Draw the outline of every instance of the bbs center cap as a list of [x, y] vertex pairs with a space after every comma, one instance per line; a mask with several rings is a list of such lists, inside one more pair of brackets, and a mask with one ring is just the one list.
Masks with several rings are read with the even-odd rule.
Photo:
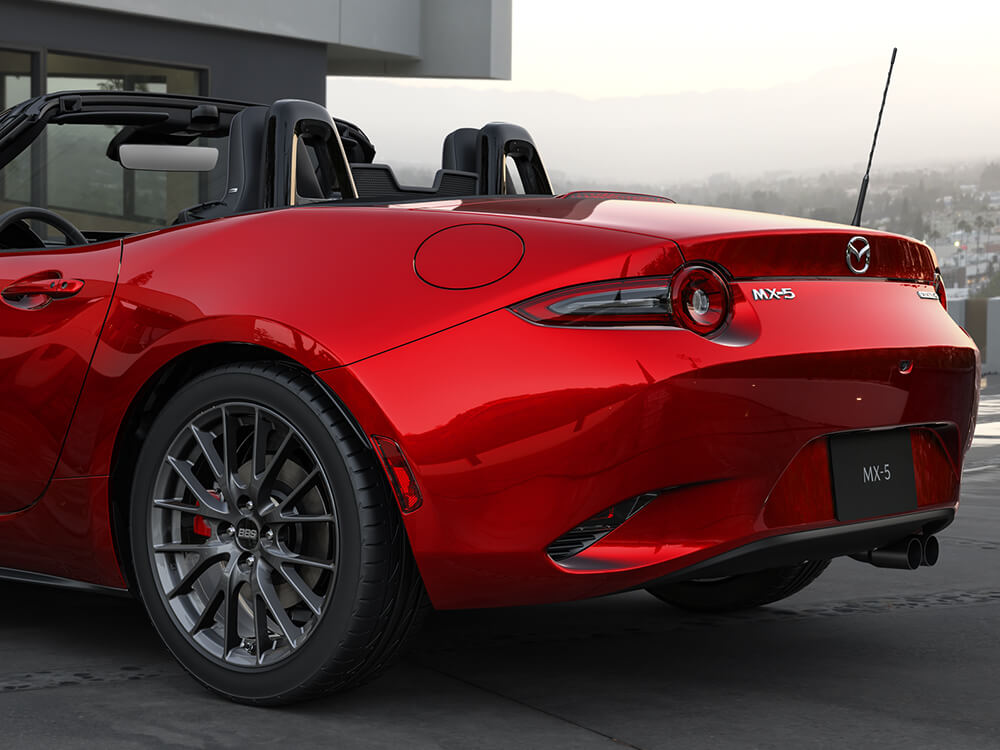
[[248, 518], [244, 518], [238, 524], [236, 528], [235, 539], [237, 545], [245, 551], [252, 551], [257, 548], [260, 538], [260, 530], [256, 522]]

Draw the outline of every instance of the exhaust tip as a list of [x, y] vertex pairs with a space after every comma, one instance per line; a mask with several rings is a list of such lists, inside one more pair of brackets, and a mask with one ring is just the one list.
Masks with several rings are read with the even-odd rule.
[[[851, 555], [854, 559], [871, 564], [876, 567], [910, 570], [915, 570], [923, 564], [925, 552], [923, 543], [920, 537], [913, 535], [887, 546], [874, 549], [864, 553]], [[937, 550], [935, 546], [931, 551], [931, 555], [936, 562]]]
[[923, 562], [924, 558], [924, 546], [919, 537], [913, 536], [906, 540], [905, 547], [906, 560], [908, 569], [913, 570], [917, 569]]
[[935, 565], [939, 559], [940, 549], [939, 541], [936, 536], [931, 535], [924, 537], [922, 545], [923, 553], [921, 563], [924, 566], [930, 567]]

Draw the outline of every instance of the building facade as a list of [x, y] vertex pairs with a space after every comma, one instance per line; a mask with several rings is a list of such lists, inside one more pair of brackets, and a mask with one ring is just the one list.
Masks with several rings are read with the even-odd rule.
[[[296, 98], [325, 103], [327, 75], [489, 78], [510, 78], [512, 0], [177, 0], [0, 0], [0, 112], [37, 95], [72, 90], [119, 90], [206, 96], [267, 104], [279, 99]], [[212, 175], [126, 171], [105, 153], [118, 128], [98, 123], [48, 127], [31, 146], [0, 170], [0, 212], [25, 206], [50, 208], [92, 230], [136, 232], [169, 224], [183, 207], [218, 199], [226, 186], [226, 144]], [[328, 103], [335, 116], [339, 108], [336, 102]]]
[[0, 0], [0, 110], [37, 94], [62, 90], [105, 88], [205, 95], [267, 103], [280, 98], [302, 98], [324, 103], [327, 75], [483, 78], [510, 78], [512, 0], [193, 0]]

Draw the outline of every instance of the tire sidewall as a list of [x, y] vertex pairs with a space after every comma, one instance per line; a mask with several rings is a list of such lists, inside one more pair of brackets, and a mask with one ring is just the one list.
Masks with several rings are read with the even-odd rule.
[[[355, 619], [361, 580], [363, 543], [358, 498], [363, 488], [355, 486], [355, 473], [349, 470], [344, 446], [346, 426], [333, 424], [312, 399], [308, 399], [288, 380], [232, 368], [203, 375], [179, 391], [156, 418], [141, 451], [132, 488], [131, 505], [131, 547], [139, 593], [155, 627], [174, 657], [200, 682], [235, 699], [253, 702], [273, 702], [316, 679], [318, 670], [336, 658], [339, 645], [347, 638]], [[171, 443], [195, 416], [227, 400], [252, 403], [272, 409], [297, 428], [325, 468], [333, 495], [339, 529], [339, 557], [333, 594], [313, 633], [297, 651], [276, 665], [251, 668], [224, 665], [191, 642], [181, 630], [155, 578], [150, 537], [153, 485]]]

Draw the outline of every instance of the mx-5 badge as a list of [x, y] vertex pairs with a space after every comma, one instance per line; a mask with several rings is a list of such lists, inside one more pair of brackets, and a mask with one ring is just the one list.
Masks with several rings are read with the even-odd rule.
[[796, 293], [790, 288], [787, 287], [783, 288], [757, 288], [752, 290], [752, 296], [754, 300], [788, 299], [787, 300], [795, 299]]

